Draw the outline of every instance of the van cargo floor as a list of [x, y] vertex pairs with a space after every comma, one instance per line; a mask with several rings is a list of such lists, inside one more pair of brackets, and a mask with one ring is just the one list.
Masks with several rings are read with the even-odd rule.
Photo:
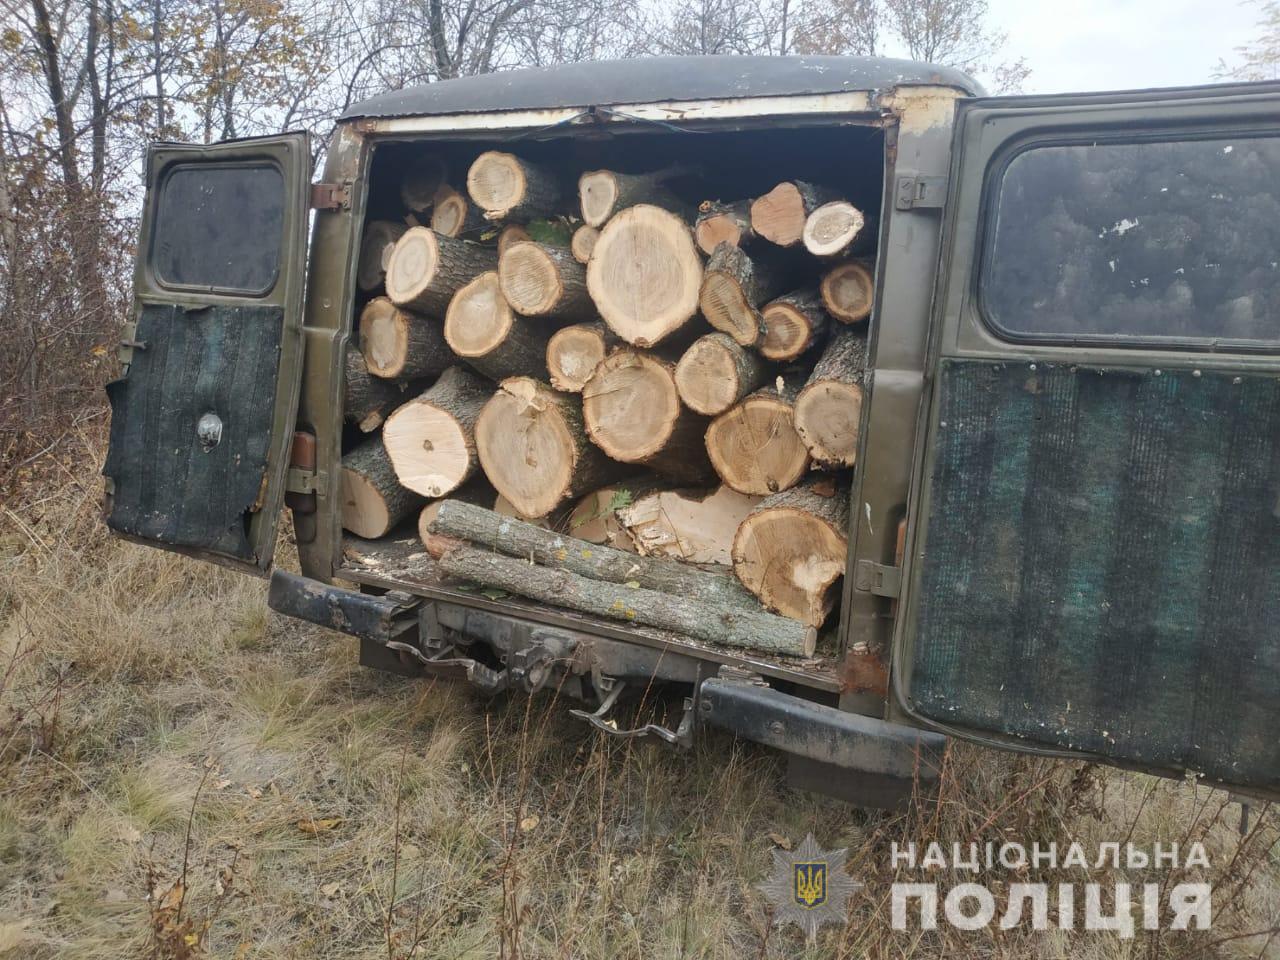
[[825, 634], [819, 639], [819, 655], [808, 659], [787, 658], [711, 645], [657, 629], [609, 621], [513, 596], [492, 597], [476, 592], [475, 588], [443, 576], [416, 536], [388, 537], [374, 542], [349, 535], [344, 536], [344, 563], [337, 576], [369, 586], [406, 591], [420, 596], [578, 630], [587, 633], [683, 653], [707, 660], [736, 666], [824, 691], [838, 692], [840, 688], [833, 636]]

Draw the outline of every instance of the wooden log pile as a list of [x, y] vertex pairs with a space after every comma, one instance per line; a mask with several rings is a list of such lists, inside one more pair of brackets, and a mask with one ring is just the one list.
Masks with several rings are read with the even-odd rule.
[[358, 536], [376, 538], [412, 524], [445, 574], [556, 605], [681, 633], [701, 641], [791, 656], [812, 656], [816, 632], [832, 615], [848, 547], [850, 470], [855, 466], [868, 371], [866, 325], [874, 305], [874, 217], [832, 186], [791, 179], [766, 186], [757, 197], [708, 197], [697, 170], [569, 170], [511, 153], [488, 150], [463, 169], [428, 158], [408, 173], [400, 191], [405, 216], [369, 220], [359, 256], [359, 323], [345, 361], [346, 419], [360, 429], [343, 458], [343, 525]]

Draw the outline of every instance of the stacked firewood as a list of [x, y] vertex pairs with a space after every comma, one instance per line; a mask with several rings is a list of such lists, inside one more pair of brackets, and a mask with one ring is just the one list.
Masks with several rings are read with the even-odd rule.
[[[679, 167], [639, 175], [601, 170], [581, 174], [575, 198], [557, 171], [508, 153], [487, 152], [474, 159], [462, 182], [450, 186], [442, 163], [424, 163], [405, 181], [401, 198], [414, 213], [408, 224], [373, 220], [366, 228], [357, 279], [369, 294], [347, 362], [346, 417], [369, 436], [344, 456], [344, 526], [363, 538], [382, 537], [418, 510], [420, 534], [447, 572], [566, 606], [601, 612], [578, 586], [552, 590], [529, 570], [515, 577], [454, 544], [456, 538], [504, 551], [505, 546], [448, 520], [451, 499], [521, 519], [560, 538], [562, 553], [581, 539], [627, 553], [638, 571], [658, 561], [731, 567], [736, 617], [748, 613], [743, 597], [813, 631], [830, 616], [847, 555], [848, 479], [857, 448], [866, 368], [866, 321], [872, 306], [874, 225], [862, 211], [829, 188], [787, 180], [756, 199], [702, 201], [677, 187], [690, 173]], [[688, 583], [666, 573], [659, 583], [640, 582], [639, 594], [676, 588], [693, 598]], [[713, 566], [688, 575], [715, 578]], [[619, 618], [652, 622], [634, 611]], [[592, 577], [590, 569], [556, 574]]]

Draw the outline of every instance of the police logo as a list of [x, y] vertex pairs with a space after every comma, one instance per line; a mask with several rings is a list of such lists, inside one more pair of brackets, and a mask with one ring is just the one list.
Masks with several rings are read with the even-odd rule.
[[818, 928], [824, 924], [842, 924], [845, 919], [848, 898], [863, 885], [856, 882], [844, 871], [847, 850], [823, 851], [812, 836], [808, 835], [795, 852], [773, 850], [774, 872], [758, 888], [775, 906], [774, 923], [791, 922], [802, 928], [811, 942], [815, 939]]
[[792, 865], [795, 883], [794, 895], [795, 903], [806, 909], [812, 909], [826, 903], [827, 897], [826, 879], [827, 873], [827, 861], [813, 861], [811, 862], [797, 862]]

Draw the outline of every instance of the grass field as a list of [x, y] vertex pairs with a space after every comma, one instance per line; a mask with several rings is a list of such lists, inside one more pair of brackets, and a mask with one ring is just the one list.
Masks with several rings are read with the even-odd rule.
[[[1014, 757], [962, 746], [952, 748], [939, 801], [898, 814], [868, 813], [785, 789], [775, 756], [713, 735], [683, 754], [644, 744], [603, 742], [550, 696], [488, 700], [447, 684], [394, 678], [357, 668], [353, 640], [277, 618], [265, 609], [263, 582], [105, 537], [96, 518], [96, 478], [65, 474], [0, 517], [0, 957], [560, 957], [564, 958], [805, 957], [1280, 957], [1280, 817], [1255, 807], [1247, 836], [1238, 835], [1239, 808], [1212, 790], [1074, 764]], [[1215, 914], [1211, 930], [1136, 934], [986, 929], [893, 932], [889, 923], [889, 883], [934, 878], [891, 865], [891, 842], [1023, 842], [1204, 841], [1211, 856]], [[824, 847], [848, 847], [850, 871], [867, 885], [851, 901], [846, 926], [825, 928], [811, 946], [796, 929], [771, 926], [768, 904], [755, 888], [771, 869], [771, 849], [797, 843], [810, 831]], [[1000, 902], [1012, 882], [1153, 882], [1143, 872], [1002, 869], [982, 877]], [[947, 874], [943, 888], [972, 876]]]

